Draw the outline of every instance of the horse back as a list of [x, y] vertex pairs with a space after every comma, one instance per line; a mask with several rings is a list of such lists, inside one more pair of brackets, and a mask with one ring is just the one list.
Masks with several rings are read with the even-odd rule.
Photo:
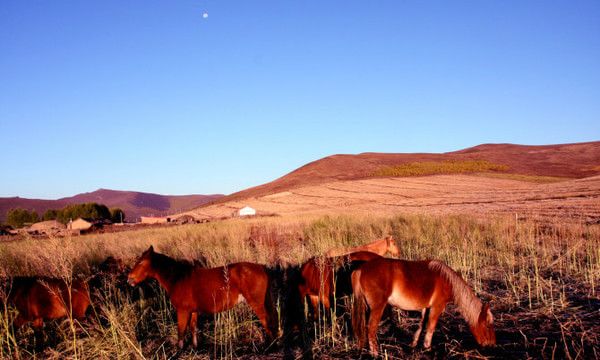
[[301, 273], [304, 287], [309, 294], [317, 295], [321, 291], [328, 295], [331, 293], [334, 280], [333, 276], [335, 271], [336, 290], [339, 295], [346, 295], [351, 293], [350, 274], [359, 266], [365, 262], [382, 257], [378, 254], [366, 251], [360, 251], [347, 254], [343, 256], [322, 258], [315, 257], [310, 259], [301, 266]]
[[350, 260], [353, 261], [368, 261], [383, 257], [380, 254], [368, 251], [359, 251], [357, 252], [351, 253], [347, 255]]
[[244, 298], [259, 295], [265, 296], [269, 281], [265, 266], [257, 264], [242, 262], [214, 268], [204, 268], [197, 265], [189, 275], [178, 280], [175, 291], [171, 295], [171, 301], [178, 308], [184, 308], [209, 313], [214, 313], [229, 309]]
[[357, 249], [361, 251], [375, 253], [381, 256], [382, 256], [386, 253], [388, 248], [387, 239], [384, 238], [362, 246]]
[[360, 282], [362, 288], [366, 291], [381, 299], [385, 299], [389, 302], [406, 310], [416, 310], [432, 306], [432, 302], [447, 301], [450, 297], [450, 291], [448, 284], [438, 272], [432, 270], [429, 265], [430, 261], [410, 261], [383, 258], [370, 261], [360, 267], [361, 271]]
[[329, 291], [332, 281], [333, 262], [335, 258], [327, 258], [313, 257], [306, 261], [300, 268], [301, 278], [300, 286], [304, 288], [306, 293], [312, 295], [316, 295], [320, 292], [329, 293]]
[[239, 291], [245, 297], [251, 297], [254, 299], [264, 297], [269, 286], [269, 281], [270, 281], [266, 266], [259, 264], [244, 262], [232, 264], [228, 267], [230, 275], [231, 281], [236, 284]]
[[17, 309], [22, 317], [26, 319], [31, 320], [38, 318], [49, 319], [55, 319], [67, 316], [71, 308], [73, 309], [73, 315], [78, 318], [83, 317], [90, 303], [88, 286], [84, 281], [74, 280], [70, 287], [64, 280], [44, 277], [17, 277], [13, 279], [9, 300]]

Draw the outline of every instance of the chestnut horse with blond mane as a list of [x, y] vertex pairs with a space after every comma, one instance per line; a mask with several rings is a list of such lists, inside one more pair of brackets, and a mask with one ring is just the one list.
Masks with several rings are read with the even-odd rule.
[[314, 312], [316, 311], [321, 303], [327, 312], [331, 306], [331, 300], [334, 294], [334, 288], [338, 296], [349, 295], [352, 291], [350, 280], [350, 276], [353, 270], [359, 265], [370, 260], [381, 257], [380, 255], [371, 252], [361, 251], [338, 257], [314, 257], [305, 262], [300, 269], [301, 278], [298, 287], [302, 302], [308, 296]]
[[269, 337], [277, 333], [277, 324], [274, 307], [271, 299], [269, 286], [270, 280], [265, 266], [246, 262], [235, 263], [223, 267], [205, 268], [198, 264], [178, 261], [163, 254], [156, 253], [151, 245], [141, 256], [129, 274], [128, 279], [129, 284], [134, 286], [149, 278], [156, 279], [166, 291], [177, 314], [178, 334], [178, 346], [183, 349], [185, 333], [189, 325], [192, 332], [192, 339], [194, 347], [198, 346], [196, 330], [198, 315], [219, 313], [230, 309], [240, 302], [245, 300], [256, 314]]
[[74, 280], [68, 283], [62, 279], [43, 277], [15, 277], [9, 280], [7, 302], [14, 305], [18, 311], [18, 315], [14, 321], [14, 325], [17, 329], [31, 321], [37, 341], [36, 346], [40, 347], [43, 342], [43, 320], [52, 320], [67, 317], [78, 319], [84, 319], [91, 303], [89, 289], [87, 283], [82, 280]]
[[[467, 322], [477, 342], [482, 346], [495, 345], [496, 339], [493, 324], [493, 316], [487, 303], [483, 304], [464, 280], [453, 270], [441, 261], [434, 260], [420, 261], [409, 261], [381, 258], [367, 262], [360, 266], [352, 275], [352, 282], [354, 297], [352, 316], [353, 329], [360, 347], [364, 347], [367, 334], [371, 353], [376, 355], [378, 351], [376, 335], [382, 314], [387, 304], [406, 310], [421, 310], [422, 316], [417, 330], [414, 335], [411, 346], [415, 347], [419, 339], [428, 308], [429, 314], [424, 342], [424, 347], [429, 349], [438, 318], [444, 310], [447, 303], [453, 301]], [[368, 322], [368, 333], [365, 335], [365, 327], [367, 305], [370, 310]]]
[[326, 257], [335, 257], [347, 255], [352, 253], [363, 252], [369, 252], [377, 254], [383, 256], [389, 252], [393, 256], [399, 256], [400, 252], [395, 241], [391, 235], [386, 237], [372, 242], [367, 244], [358, 246], [351, 248], [333, 248], [326, 252]]

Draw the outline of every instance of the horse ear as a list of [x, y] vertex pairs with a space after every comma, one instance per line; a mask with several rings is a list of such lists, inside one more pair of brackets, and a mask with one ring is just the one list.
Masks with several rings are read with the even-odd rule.
[[493, 314], [492, 314], [489, 303], [485, 303], [482, 309], [482, 315], [485, 314], [484, 316], [485, 316], [486, 323], [491, 324], [493, 324], [494, 320]]
[[151, 245], [148, 250], [149, 250], [150, 253], [153, 253], [154, 251], [153, 245]]

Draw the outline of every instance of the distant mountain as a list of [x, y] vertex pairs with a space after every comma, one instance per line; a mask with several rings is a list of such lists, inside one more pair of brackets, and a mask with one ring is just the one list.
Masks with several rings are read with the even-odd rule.
[[381, 153], [341, 154], [329, 156], [309, 163], [271, 182], [228, 195], [218, 199], [217, 203], [223, 203], [272, 194], [304, 186], [321, 184], [341, 180], [352, 180], [372, 178], [373, 173], [384, 167], [396, 166], [412, 162], [436, 162], [448, 160], [458, 161], [465, 160], [486, 160], [493, 163], [509, 166], [506, 173], [515, 174], [572, 178], [581, 178], [600, 174], [600, 141], [583, 143], [548, 145], [484, 144], [457, 151], [445, 153]]
[[121, 208], [126, 213], [126, 220], [131, 221], [137, 219], [141, 216], [154, 215], [165, 215], [185, 211], [202, 205], [224, 196], [220, 194], [208, 195], [183, 195], [179, 196], [165, 195], [128, 191], [121, 191], [104, 189], [100, 189], [93, 192], [80, 194], [70, 197], [63, 198], [56, 200], [47, 200], [20, 198], [21, 197], [0, 198], [0, 221], [4, 221], [9, 210], [15, 208], [20, 208], [37, 211], [41, 217], [47, 209], [59, 209], [69, 204], [92, 202], [102, 203], [110, 208], [115, 207]]

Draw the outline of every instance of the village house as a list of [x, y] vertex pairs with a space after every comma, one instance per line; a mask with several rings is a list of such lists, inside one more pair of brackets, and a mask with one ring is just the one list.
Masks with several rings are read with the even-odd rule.
[[159, 217], [145, 216], [141, 216], [139, 221], [143, 224], [165, 224], [170, 222], [172, 220], [168, 217]]
[[102, 228], [105, 222], [100, 220], [95, 220], [83, 218], [77, 218], [79, 219], [69, 221], [67, 224], [67, 229], [74, 233], [78, 233], [80, 234], [92, 231], [97, 229]]
[[54, 235], [60, 234], [65, 230], [66, 226], [63, 224], [55, 220], [44, 221], [35, 223], [31, 225], [31, 226], [27, 228], [27, 232], [31, 234]]

